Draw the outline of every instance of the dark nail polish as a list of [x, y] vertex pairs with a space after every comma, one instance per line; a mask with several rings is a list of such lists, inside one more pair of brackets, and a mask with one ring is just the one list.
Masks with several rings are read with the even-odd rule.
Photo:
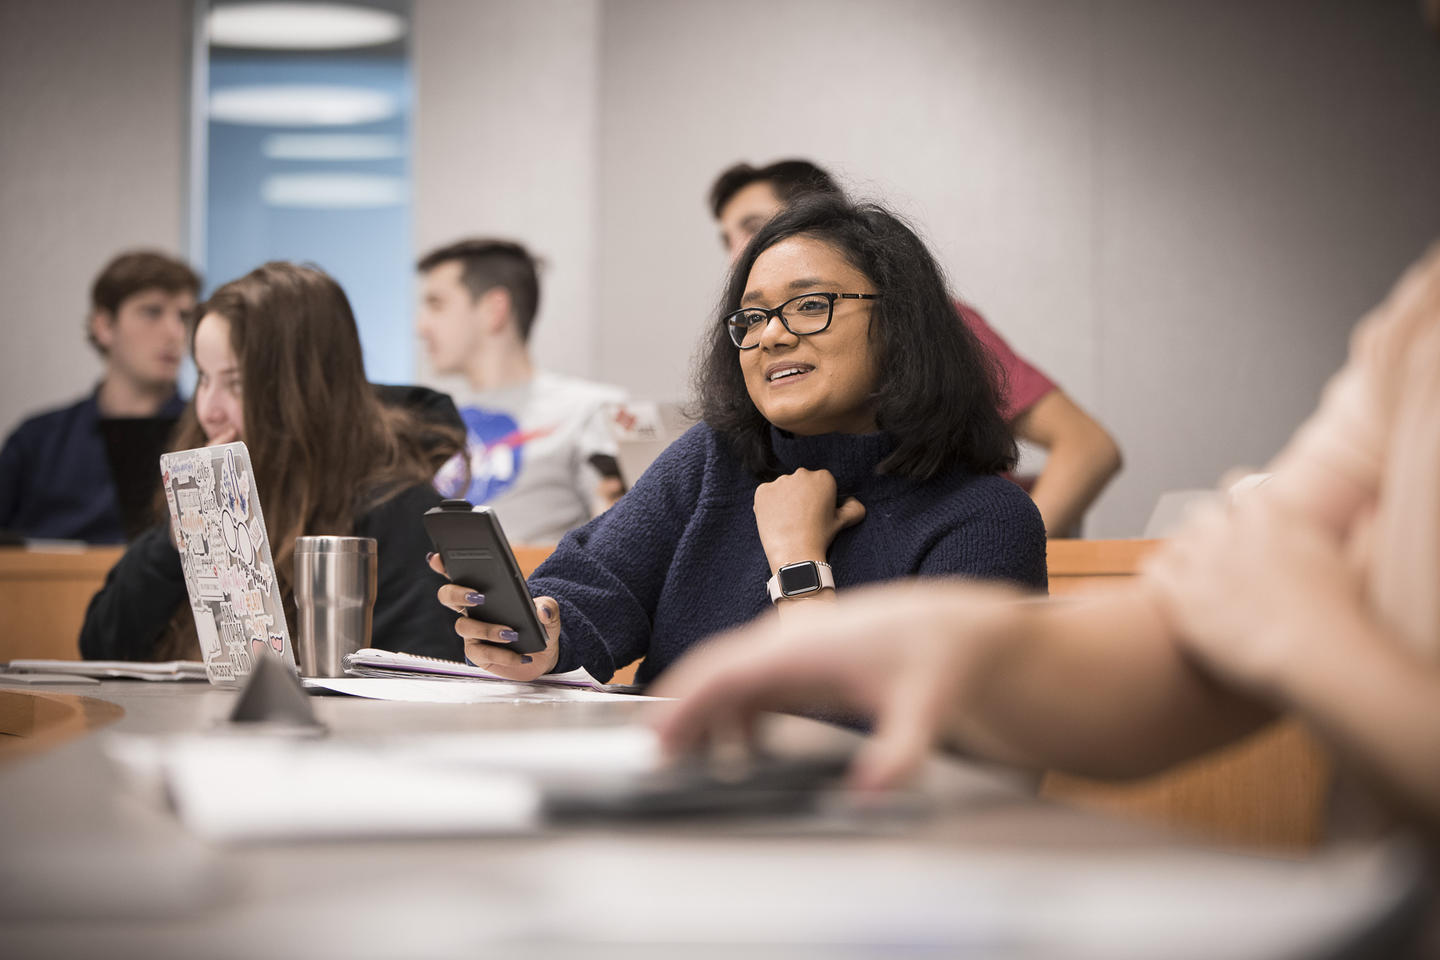
[[484, 594], [472, 591], [465, 594], [465, 604], [472, 606], [483, 604], [485, 600]]
[[507, 629], [499, 631], [498, 639], [503, 642], [510, 643], [519, 639], [517, 631]]
[[520, 658], [520, 662], [523, 664], [528, 664], [533, 662], [533, 656], [527, 655], [522, 655]]
[[435, 558], [438, 554], [433, 551], [428, 552], [426, 557], [427, 563]]

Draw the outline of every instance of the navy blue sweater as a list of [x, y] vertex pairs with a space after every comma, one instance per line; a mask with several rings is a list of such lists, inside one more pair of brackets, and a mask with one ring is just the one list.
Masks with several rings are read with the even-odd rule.
[[[528, 581], [533, 595], [554, 597], [560, 605], [562, 626], [557, 673], [582, 666], [602, 682], [639, 657], [645, 658], [636, 680], [648, 683], [692, 646], [711, 634], [745, 623], [771, 607], [765, 585], [771, 574], [752, 510], [757, 482], [710, 427], [700, 422], [669, 447], [614, 507], [567, 535]], [[856, 496], [868, 510], [864, 521], [839, 533], [827, 552], [838, 590], [910, 575], [954, 575], [1009, 581], [1043, 591], [1047, 586], [1045, 529], [1037, 509], [1024, 491], [1001, 477], [952, 470], [923, 483], [874, 473], [876, 466], [894, 447], [887, 434], [798, 437], [772, 429], [772, 445], [785, 473], [801, 468], [830, 470], [842, 496]]]

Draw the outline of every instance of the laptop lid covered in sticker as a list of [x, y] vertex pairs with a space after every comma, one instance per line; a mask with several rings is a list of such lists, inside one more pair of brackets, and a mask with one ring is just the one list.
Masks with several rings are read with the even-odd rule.
[[172, 535], [179, 551], [202, 657], [210, 682], [220, 685], [238, 685], [251, 673], [257, 656], [276, 656], [295, 669], [295, 658], [284, 615], [283, 604], [247, 447], [242, 441], [227, 444], [164, 454], [160, 459], [162, 484], [171, 519]]

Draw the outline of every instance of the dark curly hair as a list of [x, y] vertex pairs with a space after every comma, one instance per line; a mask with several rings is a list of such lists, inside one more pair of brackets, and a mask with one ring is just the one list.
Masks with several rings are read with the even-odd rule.
[[733, 265], [713, 322], [695, 365], [695, 393], [702, 418], [725, 439], [747, 469], [764, 480], [779, 474], [770, 442], [770, 426], [748, 395], [736, 348], [724, 327], [723, 318], [740, 307], [753, 264], [764, 250], [790, 237], [807, 236], [831, 246], [872, 282], [880, 296], [872, 306], [870, 336], [880, 377], [873, 397], [878, 427], [896, 440], [896, 448], [878, 467], [878, 471], [924, 481], [954, 466], [978, 473], [999, 473], [1014, 467], [1016, 448], [1012, 432], [1000, 414], [997, 374], [988, 353], [959, 318], [941, 269], [914, 230], [894, 214], [876, 204], [854, 203], [837, 196], [821, 195], [801, 199], [761, 228]]

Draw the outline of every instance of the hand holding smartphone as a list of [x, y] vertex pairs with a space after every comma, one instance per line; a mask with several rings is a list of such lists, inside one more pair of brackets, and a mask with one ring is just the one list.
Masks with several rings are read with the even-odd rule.
[[[423, 522], [446, 573], [454, 585], [484, 596], [482, 605], [464, 605], [466, 616], [486, 626], [495, 626], [494, 639], [479, 635], [467, 637], [467, 642], [476, 642], [520, 655], [531, 655], [544, 652], [548, 645], [548, 635], [537, 614], [536, 607], [517, 562], [494, 512], [488, 507], [474, 507], [465, 500], [447, 500], [423, 514]], [[514, 631], [515, 638], [506, 642], [499, 637], [502, 630]], [[454, 587], [444, 587], [440, 593], [453, 592]]]

